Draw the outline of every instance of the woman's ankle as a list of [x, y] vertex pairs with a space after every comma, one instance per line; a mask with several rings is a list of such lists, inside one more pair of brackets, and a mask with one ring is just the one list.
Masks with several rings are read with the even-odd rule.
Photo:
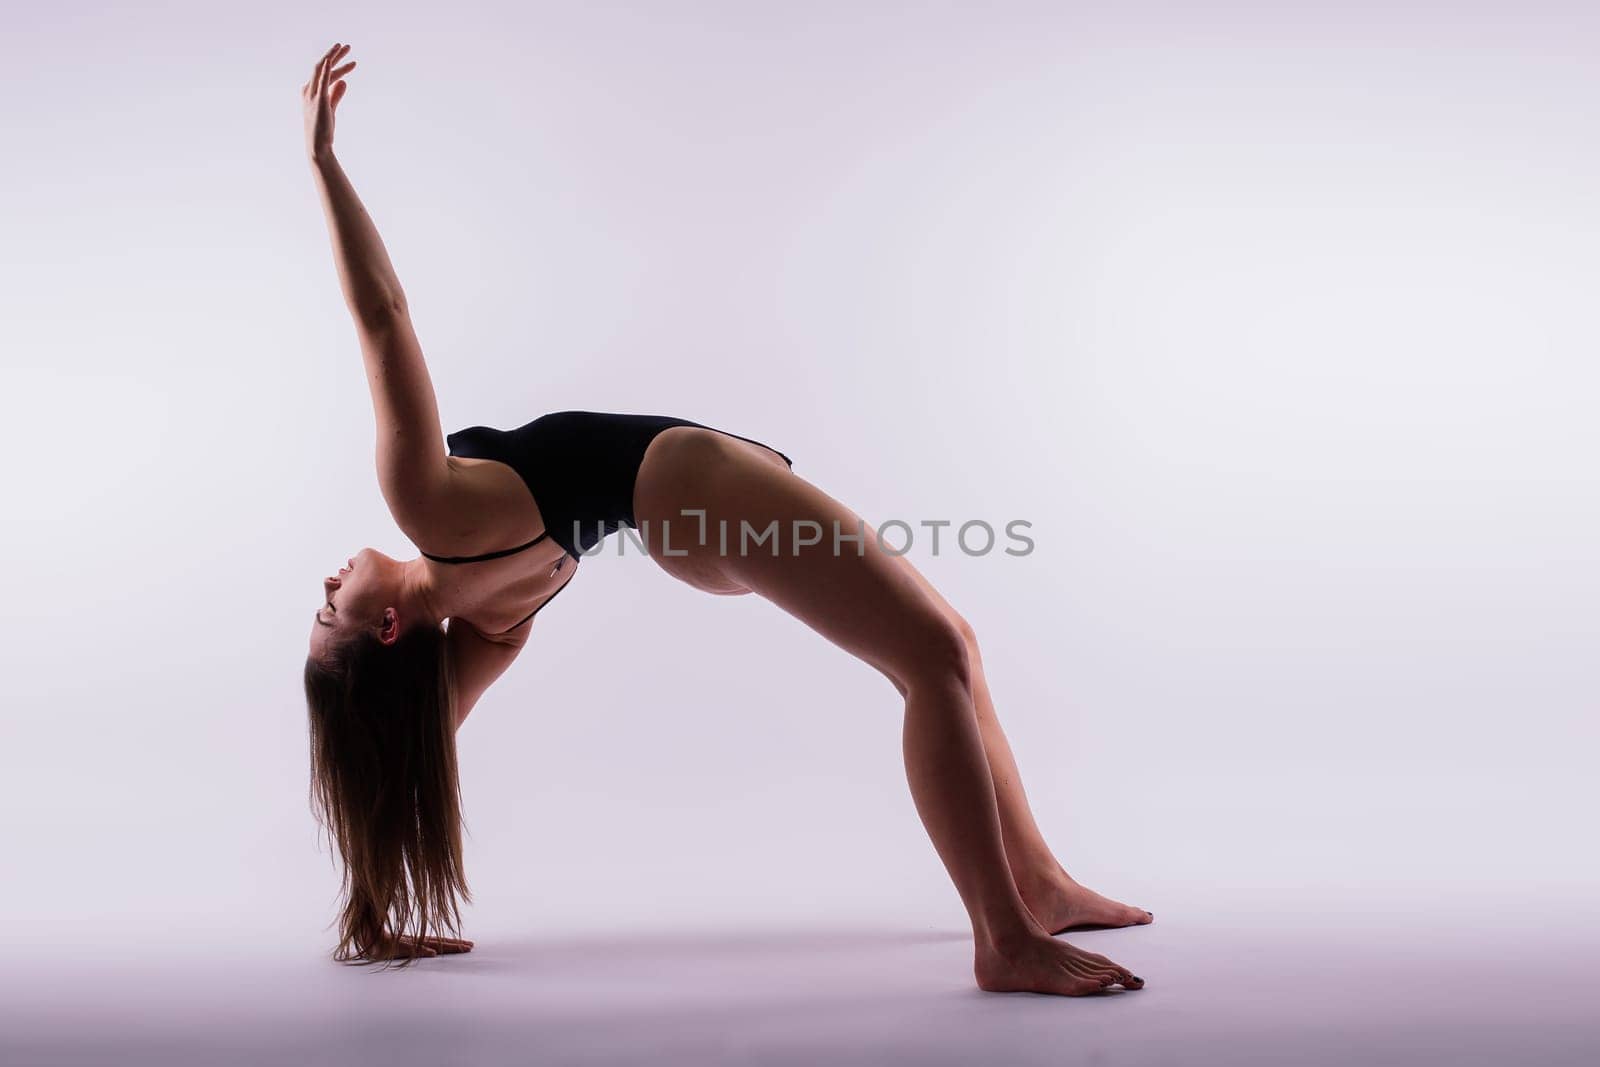
[[1026, 908], [1022, 907], [1015, 914], [1009, 913], [992, 916], [982, 922], [974, 924], [974, 942], [980, 954], [985, 952], [1006, 956], [1010, 955], [1022, 946], [1039, 938], [1049, 938], [1050, 934]]

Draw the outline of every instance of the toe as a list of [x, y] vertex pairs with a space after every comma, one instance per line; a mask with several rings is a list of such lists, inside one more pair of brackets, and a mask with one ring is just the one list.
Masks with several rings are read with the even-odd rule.
[[1125, 971], [1116, 965], [1107, 962], [1105, 963], [1089, 963], [1085, 965], [1085, 973], [1089, 976], [1101, 981], [1107, 985], [1119, 983]]

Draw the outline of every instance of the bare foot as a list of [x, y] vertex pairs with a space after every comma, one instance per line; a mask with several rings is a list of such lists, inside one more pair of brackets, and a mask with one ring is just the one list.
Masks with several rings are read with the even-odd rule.
[[1090, 929], [1149, 924], [1153, 920], [1153, 914], [1143, 909], [1120, 903], [1083, 887], [1062, 872], [1027, 882], [1018, 878], [1018, 888], [1029, 911], [1048, 932], [1057, 933], [1073, 929]]
[[1096, 994], [1118, 984], [1129, 991], [1144, 988], [1143, 980], [1105, 957], [1076, 947], [1041, 933], [1029, 935], [1006, 944], [980, 942], [975, 958], [974, 973], [979, 987], [990, 992], [1032, 992], [1072, 996]]

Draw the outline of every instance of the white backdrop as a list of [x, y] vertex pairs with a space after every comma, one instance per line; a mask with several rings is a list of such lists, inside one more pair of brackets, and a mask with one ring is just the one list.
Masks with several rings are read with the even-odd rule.
[[[336, 877], [309, 815], [301, 663], [320, 580], [362, 544], [410, 556], [375, 487], [370, 403], [301, 145], [298, 87], [329, 42], [352, 41], [359, 65], [339, 117], [338, 152], [389, 245], [428, 356], [446, 430], [572, 408], [673, 413], [773, 443], [804, 475], [872, 519], [1031, 520], [1033, 556], [912, 556], [977, 626], [1000, 710], [1045, 832], [1080, 879], [1164, 916], [1196, 907], [1365, 912], [1571, 910], [1596, 884], [1592, 845], [1597, 565], [1597, 29], [1594, 11], [1551, 5], [1117, 5], [1114, 13], [1069, 5], [319, 4], [48, 5], [10, 13], [0, 43], [8, 165], [0, 171], [7, 506], [2, 922], [14, 946], [328, 943]], [[889, 920], [959, 931], [960, 905], [915, 817], [900, 765], [898, 702], [884, 681], [761, 600], [704, 597], [635, 555], [591, 560], [460, 734], [476, 937], [572, 927], [643, 930]]]

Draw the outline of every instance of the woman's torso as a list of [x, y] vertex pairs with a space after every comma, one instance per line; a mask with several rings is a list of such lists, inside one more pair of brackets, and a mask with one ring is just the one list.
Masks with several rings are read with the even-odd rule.
[[566, 411], [548, 414], [512, 430], [473, 425], [448, 435], [450, 475], [456, 481], [451, 514], [440, 518], [447, 535], [423, 553], [438, 585], [454, 604], [466, 604], [455, 613], [482, 632], [495, 635], [525, 623], [573, 577], [580, 557], [621, 526], [633, 526], [635, 483], [646, 452], [664, 433], [668, 438], [706, 437], [740, 448], [755, 446], [776, 462], [790, 463], [787, 457], [760, 442], [688, 420], [667, 416]]

